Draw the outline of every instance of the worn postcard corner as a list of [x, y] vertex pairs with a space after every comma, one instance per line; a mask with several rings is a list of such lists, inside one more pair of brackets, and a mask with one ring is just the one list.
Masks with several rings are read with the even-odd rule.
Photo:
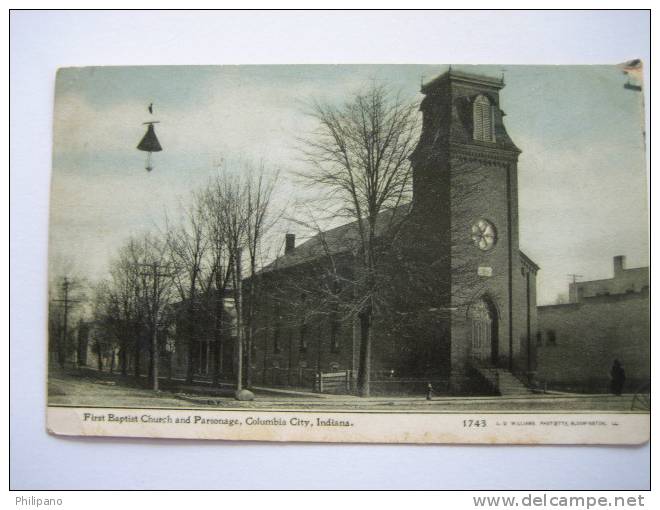
[[357, 65], [88, 67], [58, 69], [56, 82], [52, 189], [49, 233], [48, 432], [61, 435], [322, 442], [570, 444], [640, 444], [650, 435], [650, 333], [647, 189], [641, 61], [599, 66]]

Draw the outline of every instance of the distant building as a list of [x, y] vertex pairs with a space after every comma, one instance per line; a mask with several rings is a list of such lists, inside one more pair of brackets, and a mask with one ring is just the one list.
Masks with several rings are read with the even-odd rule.
[[649, 282], [649, 267], [632, 268], [628, 269], [625, 266], [625, 256], [615, 256], [613, 259], [613, 277], [608, 279], [594, 280], [578, 282], [569, 284], [569, 295], [571, 303], [580, 302], [585, 298], [630, 293], [638, 293], [645, 289], [648, 290]]
[[622, 363], [626, 373], [625, 392], [634, 392], [636, 388], [650, 379], [650, 328], [649, 267], [625, 269], [625, 257], [617, 255], [614, 259], [614, 276], [609, 279], [586, 281], [570, 284], [571, 303], [538, 307], [537, 360], [537, 378], [541, 384], [551, 388], [590, 392], [607, 392], [609, 387], [609, 373], [615, 358]]

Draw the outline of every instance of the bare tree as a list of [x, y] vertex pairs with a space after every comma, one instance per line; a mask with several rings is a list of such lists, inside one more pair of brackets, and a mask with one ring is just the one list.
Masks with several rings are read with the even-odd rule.
[[146, 344], [149, 354], [149, 364], [148, 375], [154, 389], [158, 389], [158, 372], [160, 348], [159, 331], [167, 326], [164, 322], [167, 306], [171, 303], [172, 281], [166, 242], [153, 235], [147, 233], [140, 237], [132, 237], [120, 248], [117, 258], [111, 262], [110, 279], [97, 285], [95, 299], [95, 318], [103, 336], [113, 339], [119, 350], [119, 364], [122, 375], [127, 374], [129, 351], [132, 351], [134, 375], [137, 379], [141, 377], [141, 363], [142, 351]]
[[210, 188], [210, 195], [214, 210], [219, 218], [218, 224], [231, 267], [230, 274], [234, 297], [234, 304], [236, 312], [236, 349], [235, 353], [236, 365], [236, 382], [237, 392], [243, 388], [243, 356], [244, 342], [242, 281], [243, 277], [242, 256], [247, 243], [246, 206], [246, 193], [239, 175], [225, 172], [216, 177]]
[[[118, 294], [111, 286], [110, 281], [106, 280], [101, 280], [95, 284], [93, 288], [92, 307], [92, 318], [97, 330], [94, 339], [94, 349], [97, 355], [97, 367], [99, 371], [103, 371], [104, 340], [107, 340], [113, 350], [122, 345], [124, 338], [124, 333], [125, 327], [121, 316], [121, 312]], [[123, 375], [125, 375], [125, 365], [124, 368]]]
[[358, 389], [361, 396], [368, 396], [370, 392], [372, 334], [375, 308], [377, 304], [380, 266], [383, 259], [385, 240], [394, 238], [398, 224], [396, 210], [410, 196], [411, 180], [410, 156], [418, 139], [419, 122], [416, 104], [404, 100], [381, 85], [374, 84], [366, 91], [355, 95], [352, 99], [340, 106], [317, 102], [313, 104], [310, 114], [317, 122], [317, 129], [312, 135], [302, 140], [304, 157], [310, 169], [301, 175], [311, 184], [320, 187], [339, 205], [336, 212], [355, 222], [358, 233], [355, 279], [353, 283], [355, 307], [360, 324], [360, 350], [358, 374]]
[[249, 260], [249, 280], [247, 300], [247, 310], [245, 315], [247, 323], [246, 338], [246, 384], [249, 388], [252, 383], [251, 371], [252, 363], [252, 344], [254, 336], [255, 322], [254, 318], [257, 293], [259, 289], [258, 274], [258, 258], [264, 236], [278, 216], [271, 213], [271, 199], [278, 176], [277, 172], [267, 177], [263, 161], [255, 172], [249, 164], [247, 170], [244, 174], [244, 182], [246, 202], [244, 212], [244, 218], [247, 249]]
[[210, 268], [206, 282], [207, 286], [206, 293], [208, 297], [207, 301], [213, 322], [212, 327], [215, 345], [213, 367], [213, 384], [219, 384], [225, 370], [223, 365], [225, 332], [230, 328], [226, 328], [224, 323], [225, 307], [224, 301], [226, 292], [231, 280], [233, 263], [232, 254], [226, 243], [225, 214], [222, 191], [222, 186], [218, 176], [207, 187], [203, 192], [205, 230], [208, 237], [208, 261]]
[[146, 328], [149, 340], [149, 377], [153, 390], [158, 390], [160, 349], [162, 342], [159, 334], [161, 330], [167, 328], [165, 321], [167, 317], [166, 311], [172, 300], [173, 275], [175, 274], [169, 262], [169, 256], [167, 242], [151, 234], [147, 234], [141, 239], [144, 246], [144, 255], [138, 266], [140, 271], [142, 295], [142, 303]]
[[[240, 390], [244, 382], [243, 365], [243, 352], [245, 348], [249, 357], [254, 298], [263, 236], [273, 222], [269, 217], [270, 202], [277, 175], [267, 176], [263, 163], [257, 168], [246, 162], [239, 172], [222, 171], [209, 184], [192, 195], [190, 202], [182, 208], [183, 213], [180, 223], [172, 225], [166, 217], [165, 236], [146, 235], [129, 239], [111, 265], [110, 278], [98, 285], [95, 301], [95, 318], [104, 331], [117, 342], [121, 372], [126, 373], [128, 348], [132, 349], [136, 378], [141, 375], [141, 352], [148, 345], [149, 356], [149, 378], [157, 389], [160, 345], [159, 332], [165, 325], [168, 307], [173, 303], [173, 293], [177, 294], [179, 309], [183, 310], [186, 319], [182, 321], [187, 350], [187, 383], [193, 380], [194, 342], [206, 322], [211, 321], [214, 334], [214, 383], [220, 383], [224, 336], [233, 324], [223, 325], [226, 290], [233, 289], [237, 321], [236, 330], [237, 385]], [[252, 277], [248, 288], [248, 314], [243, 309], [243, 253], [248, 255], [247, 274]], [[248, 324], [247, 336], [243, 322]]]
[[[245, 161], [237, 171], [224, 170], [207, 186], [206, 201], [210, 226], [209, 231], [217, 281], [216, 288], [224, 293], [231, 277], [237, 320], [237, 339], [236, 348], [237, 370], [236, 376], [237, 389], [241, 389], [245, 380], [246, 385], [251, 386], [251, 343], [254, 333], [254, 305], [258, 284], [259, 257], [263, 238], [275, 219], [269, 216], [272, 193], [277, 179], [277, 172], [269, 176], [263, 162], [256, 169], [252, 163]], [[246, 271], [248, 277], [247, 296], [244, 296], [243, 277]], [[243, 254], [248, 255], [247, 268], [243, 267]], [[221, 272], [223, 262], [227, 264], [227, 268]], [[247, 369], [243, 374], [244, 363]], [[247, 303], [247, 310], [243, 309]]]
[[181, 302], [186, 310], [186, 318], [184, 322], [186, 331], [187, 359], [186, 381], [191, 384], [193, 380], [193, 365], [194, 343], [196, 336], [196, 311], [200, 309], [201, 304], [198, 296], [202, 282], [205, 258], [210, 247], [209, 238], [206, 229], [205, 214], [204, 210], [205, 202], [203, 196], [199, 193], [194, 193], [190, 205], [183, 207], [183, 221], [180, 226], [167, 228], [167, 243], [173, 268], [174, 282]]
[[104, 313], [108, 315], [103, 322], [107, 328], [114, 324], [118, 338], [119, 348], [119, 363], [122, 376], [127, 374], [129, 357], [132, 357], [134, 374], [137, 379], [141, 374], [141, 355], [144, 332], [144, 320], [145, 312], [143, 299], [144, 291], [142, 287], [141, 264], [145, 262], [144, 244], [136, 238], [131, 238], [120, 249], [117, 257], [111, 262], [110, 273], [110, 279], [105, 290], [107, 293]]

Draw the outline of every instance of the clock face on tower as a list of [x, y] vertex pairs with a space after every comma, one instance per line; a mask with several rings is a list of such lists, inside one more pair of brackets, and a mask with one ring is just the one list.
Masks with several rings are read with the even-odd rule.
[[497, 236], [495, 227], [489, 220], [481, 219], [472, 225], [471, 230], [471, 237], [475, 245], [482, 251], [487, 251], [493, 248], [497, 240]]

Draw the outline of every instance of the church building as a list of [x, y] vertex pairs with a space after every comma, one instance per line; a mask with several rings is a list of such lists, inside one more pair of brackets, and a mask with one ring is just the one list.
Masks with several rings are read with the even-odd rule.
[[[524, 393], [535, 369], [536, 301], [536, 275], [539, 267], [520, 251], [518, 221], [518, 149], [505, 130], [499, 92], [505, 85], [501, 79], [451, 70], [422, 86], [422, 133], [411, 159], [413, 175], [413, 202], [382, 214], [401, 222], [401, 231], [393, 245], [390, 306], [379, 310], [374, 326], [371, 359], [372, 393], [420, 393], [430, 381], [436, 393], [452, 394], [507, 394]], [[300, 281], [311, 278], [322, 282], [329, 257], [335, 271], [349, 279], [356, 271], [353, 244], [357, 227], [355, 223], [320, 233], [296, 247], [294, 235], [288, 234], [285, 253], [262, 271], [261, 291], [255, 305], [257, 323], [253, 329], [249, 362], [252, 384], [320, 389], [321, 374], [336, 374], [342, 382], [332, 385], [333, 391], [354, 391], [358, 367], [360, 334], [358, 320], [348, 319], [329, 304], [320, 312], [317, 301], [301, 290]]]

